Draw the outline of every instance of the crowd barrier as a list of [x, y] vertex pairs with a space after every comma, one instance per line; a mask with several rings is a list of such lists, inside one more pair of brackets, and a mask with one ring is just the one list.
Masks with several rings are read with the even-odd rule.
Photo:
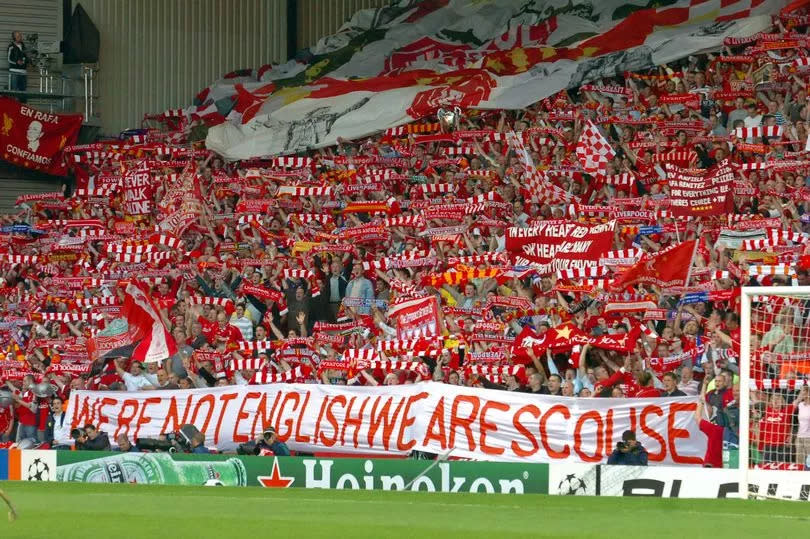
[[[715, 498], [738, 497], [738, 471], [729, 469], [710, 469], [663, 466], [638, 467], [563, 463], [518, 463], [455, 461], [438, 462], [425, 460], [251, 456], [220, 454], [140, 453], [29, 450], [0, 450], [0, 480], [90, 482], [203, 486], [255, 486], [269, 488], [299, 488], [377, 490], [408, 490], [434, 492], [670, 497], [675, 498]], [[810, 496], [810, 471], [758, 470], [750, 471], [750, 490], [769, 497], [807, 501]]]

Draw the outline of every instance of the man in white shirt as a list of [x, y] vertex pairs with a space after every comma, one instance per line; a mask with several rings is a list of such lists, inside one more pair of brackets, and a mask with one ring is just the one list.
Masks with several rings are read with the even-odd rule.
[[160, 369], [160, 363], [154, 362], [146, 364], [146, 371], [142, 373], [148, 381], [150, 385], [156, 388], [160, 387], [160, 383], [158, 377], [158, 372]]
[[683, 366], [680, 373], [681, 379], [677, 386], [677, 388], [688, 396], [694, 396], [698, 395], [700, 385], [693, 377], [693, 368], [689, 366]]
[[50, 407], [50, 412], [46, 428], [46, 441], [50, 442], [52, 447], [61, 446], [71, 446], [72, 440], [70, 433], [70, 422], [65, 420], [65, 415], [63, 411], [63, 401], [58, 395], [51, 398]]
[[241, 369], [243, 370], [236, 371], [234, 375], [234, 385], [249, 385], [254, 376], [257, 371], [250, 369]]
[[[346, 286], [345, 297], [350, 298], [357, 298], [369, 301], [374, 299], [374, 290], [371, 281], [364, 276], [364, 271], [362, 262], [355, 262], [353, 266], [352, 278]], [[356, 312], [365, 315], [370, 314], [370, 304], [360, 306], [355, 308]]]
[[747, 105], [748, 114], [743, 120], [746, 128], [751, 128], [760, 126], [762, 122], [762, 115], [758, 113], [757, 108], [755, 103], [751, 103]]
[[734, 127], [734, 122], [738, 120], [744, 121], [748, 113], [745, 107], [745, 100], [741, 97], [737, 97], [735, 100], [735, 106], [734, 110], [730, 111], [728, 115], [726, 126], [728, 131], [731, 131]]
[[240, 331], [244, 341], [252, 341], [254, 331], [253, 322], [245, 308], [245, 303], [236, 303], [235, 312], [231, 315], [230, 324], [236, 326]]
[[136, 391], [155, 388], [144, 374], [144, 365], [139, 361], [133, 361], [130, 367], [130, 373], [126, 372], [122, 367], [119, 361], [123, 362], [123, 358], [115, 361], [116, 370], [121, 378], [123, 379], [127, 389], [127, 391]]

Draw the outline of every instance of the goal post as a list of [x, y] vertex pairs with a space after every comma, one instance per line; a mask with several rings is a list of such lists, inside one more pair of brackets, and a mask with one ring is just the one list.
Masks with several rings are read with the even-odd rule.
[[771, 287], [741, 287], [739, 381], [739, 493], [741, 497], [750, 496], [751, 469], [763, 467], [773, 470], [804, 470], [803, 442], [794, 437], [793, 417], [797, 406], [803, 401], [810, 376], [810, 286], [775, 286]]

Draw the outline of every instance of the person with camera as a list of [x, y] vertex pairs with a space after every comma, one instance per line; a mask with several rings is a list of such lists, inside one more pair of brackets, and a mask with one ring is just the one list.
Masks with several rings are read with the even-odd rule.
[[290, 456], [290, 451], [286, 444], [278, 439], [277, 433], [273, 427], [267, 427], [262, 434], [262, 437], [257, 439], [254, 450], [254, 455], [269, 456], [267, 455], [278, 456]]
[[191, 453], [200, 454], [208, 454], [212, 452], [205, 445], [205, 438], [203, 434], [197, 431], [190, 439], [190, 443]]
[[636, 433], [632, 430], [625, 430], [622, 435], [622, 441], [617, 443], [616, 448], [610, 456], [608, 460], [608, 465], [624, 465], [647, 466], [648, 462], [648, 454], [646, 450], [636, 439]]
[[[7, 50], [8, 67], [9, 71], [9, 90], [24, 92], [27, 88], [27, 68], [29, 64], [29, 59], [26, 53], [22, 32], [16, 31], [12, 33], [12, 38]], [[21, 98], [20, 101], [25, 103], [25, 99]]]

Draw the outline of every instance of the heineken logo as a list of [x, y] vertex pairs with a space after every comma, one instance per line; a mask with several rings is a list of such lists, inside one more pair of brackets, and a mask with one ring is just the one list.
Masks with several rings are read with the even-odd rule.
[[106, 465], [106, 469], [110, 483], [124, 483], [124, 476], [123, 471], [117, 463], [111, 463]]
[[[502, 467], [506, 472], [498, 474], [498, 467], [479, 463], [463, 463], [443, 462], [430, 469], [430, 463], [426, 461], [388, 461], [364, 459], [280, 459], [274, 457], [270, 475], [256, 477], [257, 483], [268, 488], [286, 488], [294, 485], [306, 488], [368, 490], [404, 490], [438, 492], [453, 492], [510, 493], [538, 492], [536, 484], [545, 484], [545, 479], [536, 465]], [[285, 465], [294, 472], [292, 476], [284, 476], [281, 468]]]

